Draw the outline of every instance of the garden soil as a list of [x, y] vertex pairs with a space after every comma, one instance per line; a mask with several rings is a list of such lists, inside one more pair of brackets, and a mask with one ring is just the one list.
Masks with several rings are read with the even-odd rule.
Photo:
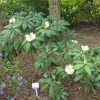
[[[33, 71], [33, 62], [35, 62], [37, 57], [37, 54], [34, 54], [33, 57], [34, 61], [32, 61], [31, 54], [29, 54], [29, 55], [24, 52], [22, 54], [15, 58], [14, 59], [12, 62], [13, 65], [15, 61], [19, 61], [19, 62], [21, 66], [19, 69], [23, 70], [23, 75], [22, 75], [25, 79], [26, 80], [28, 81], [28, 87], [26, 87], [22, 90], [17, 92], [18, 91], [12, 91], [14, 92], [8, 91], [10, 94], [10, 96], [14, 98], [14, 100], [53, 100], [47, 95], [46, 90], [42, 92], [40, 91], [42, 90], [40, 90], [43, 85], [43, 83], [41, 83], [39, 84], [38, 95], [40, 96], [36, 97], [36, 95], [35, 91], [36, 90], [32, 89], [32, 83], [38, 82], [39, 80], [39, 79], [43, 78], [43, 72], [41, 73], [38, 72], [38, 68], [37, 70], [35, 67]], [[65, 89], [68, 94], [69, 92], [69, 96], [66, 96], [66, 100], [100, 100], [100, 89], [97, 89], [97, 95], [94, 95], [91, 90], [88, 92], [84, 92], [84, 84], [82, 84], [78, 81], [79, 82], [74, 82], [73, 80], [74, 76], [73, 74], [71, 80], [68, 80], [66, 79], [62, 81], [62, 85], [61, 86]], [[84, 46], [87, 45], [91, 47], [95, 47], [99, 45], [100, 47], [100, 27], [97, 27], [84, 24], [78, 24], [74, 25], [68, 28], [71, 30], [75, 30], [75, 32], [79, 34], [79, 37], [74, 40], [76, 40], [80, 43], [84, 45]], [[4, 96], [0, 96], [0, 100], [7, 100], [3, 98], [5, 97]]]

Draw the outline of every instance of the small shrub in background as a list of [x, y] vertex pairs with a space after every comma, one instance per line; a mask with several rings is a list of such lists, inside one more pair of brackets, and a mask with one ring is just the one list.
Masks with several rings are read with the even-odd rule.
[[94, 0], [93, 1], [87, 0], [61, 0], [61, 14], [62, 18], [66, 20], [70, 23], [72, 24], [78, 22], [76, 23], [83, 22], [88, 23], [92, 23], [97, 26], [98, 26], [100, 21], [99, 20], [100, 18], [99, 13], [100, 15], [99, 7], [100, 9], [100, 4], [95, 2], [94, 1]]

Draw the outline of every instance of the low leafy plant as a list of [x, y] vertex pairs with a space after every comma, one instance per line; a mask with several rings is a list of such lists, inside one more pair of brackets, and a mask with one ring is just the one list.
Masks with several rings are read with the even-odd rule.
[[[0, 66], [0, 95], [5, 95], [4, 98], [6, 98], [8, 100], [14, 100], [15, 98], [16, 97], [11, 98], [10, 96], [12, 92], [11, 91], [13, 91], [14, 92], [15, 90], [17, 94], [19, 89], [20, 90], [24, 88], [28, 85], [26, 80], [21, 76], [22, 72], [23, 71], [18, 68], [19, 64], [17, 61], [14, 65], [10, 65], [12, 64], [8, 61], [6, 60], [1, 61], [3, 60], [1, 58], [0, 61], [1, 59], [0, 64], [2, 64], [2, 66]], [[8, 91], [10, 91], [10, 94], [9, 93]], [[2, 53], [1, 54], [3, 57]]]
[[[72, 67], [74, 68], [76, 72], [75, 73], [76, 77], [74, 79], [75, 82], [79, 80], [81, 81], [80, 82], [85, 84], [85, 91], [90, 91], [88, 90], [92, 89], [93, 93], [96, 94], [96, 89], [99, 88], [100, 88], [100, 83], [99, 85], [100, 78], [99, 80], [100, 75], [99, 71], [100, 69], [99, 65], [100, 67], [99, 61], [100, 57], [98, 55], [100, 52], [100, 47], [92, 48], [88, 48], [84, 46], [81, 46], [81, 48], [84, 47], [82, 48], [86, 48], [86, 51], [85, 49], [77, 51], [79, 50], [75, 50], [75, 48], [72, 48], [74, 49], [67, 54], [69, 55], [74, 55], [73, 62], [74, 66]], [[80, 80], [81, 78], [83, 80]], [[72, 52], [74, 53], [71, 53]]]

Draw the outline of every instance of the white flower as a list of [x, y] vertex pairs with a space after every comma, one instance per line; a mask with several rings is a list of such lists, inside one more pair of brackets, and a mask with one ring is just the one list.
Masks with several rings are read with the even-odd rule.
[[72, 40], [72, 41], [74, 44], [79, 43], [75, 40]]
[[89, 50], [89, 47], [88, 46], [84, 46], [82, 45], [81, 47], [83, 51], [88, 50]]
[[13, 25], [15, 22], [15, 18], [12, 18]]
[[26, 40], [30, 42], [34, 40], [36, 37], [35, 33], [34, 35], [33, 32], [31, 32], [29, 36], [29, 34], [24, 35], [26, 36]]
[[14, 25], [15, 21], [15, 18], [13, 18], [8, 21], [11, 23], [13, 22]]
[[66, 74], [71, 74], [71, 76], [74, 72], [74, 69], [71, 67], [74, 67], [70, 64], [71, 65], [66, 66], [65, 71], [68, 73]]
[[12, 23], [12, 19], [10, 19], [9, 22]]
[[44, 25], [49, 27], [49, 24], [47, 20], [45, 23], [46, 24]]

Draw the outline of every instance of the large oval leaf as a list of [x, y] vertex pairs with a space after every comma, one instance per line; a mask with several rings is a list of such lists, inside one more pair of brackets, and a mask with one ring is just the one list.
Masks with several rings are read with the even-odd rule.
[[29, 43], [28, 41], [25, 45], [26, 51], [28, 54], [30, 53], [31, 45], [30, 41]]
[[82, 64], [77, 64], [74, 66], [73, 67], [75, 70], [79, 69], [84, 65]]
[[17, 49], [19, 45], [19, 39], [15, 39], [14, 44], [14, 48]]
[[48, 84], [45, 84], [41, 89], [41, 91], [45, 90], [47, 88]]
[[82, 78], [84, 74], [79, 74], [81, 75], [77, 75], [74, 79], [74, 81], [78, 81], [79, 80]]
[[54, 89], [55, 88], [51, 87], [49, 89], [49, 94], [51, 98], [54, 96]]
[[85, 68], [86, 72], [91, 76], [91, 71], [89, 67], [89, 66], [86, 65]]
[[95, 78], [95, 82], [96, 81], [100, 80], [100, 74]]

